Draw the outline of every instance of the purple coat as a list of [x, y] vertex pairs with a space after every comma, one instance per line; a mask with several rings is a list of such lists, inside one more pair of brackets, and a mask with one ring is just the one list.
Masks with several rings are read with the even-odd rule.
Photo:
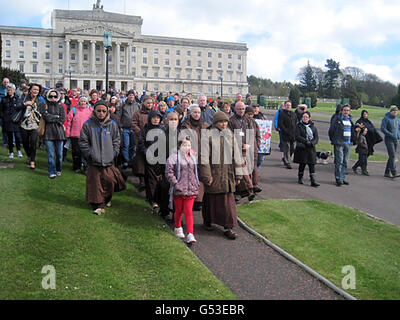
[[[173, 189], [173, 195], [178, 196], [197, 196], [199, 188], [199, 182], [197, 174], [197, 169], [194, 157], [189, 158], [182, 156], [182, 154], [179, 155], [179, 164], [178, 161], [178, 153], [173, 153], [167, 160], [165, 175], [168, 181]], [[178, 166], [180, 171], [179, 176], [179, 182], [178, 179]]]

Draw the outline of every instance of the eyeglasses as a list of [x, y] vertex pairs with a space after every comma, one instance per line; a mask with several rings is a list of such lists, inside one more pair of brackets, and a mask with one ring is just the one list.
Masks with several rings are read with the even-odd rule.
[[57, 96], [55, 95], [49, 95], [49, 98], [57, 98]]
[[96, 112], [101, 113], [107, 113], [107, 110], [96, 110]]

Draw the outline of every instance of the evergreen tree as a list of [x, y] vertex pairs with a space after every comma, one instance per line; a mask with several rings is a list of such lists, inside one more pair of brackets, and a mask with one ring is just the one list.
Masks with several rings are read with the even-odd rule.
[[317, 83], [316, 78], [314, 74], [314, 72], [308, 61], [307, 65], [301, 73], [300, 75], [299, 73], [300, 79], [300, 89], [303, 94], [309, 93], [317, 91]]
[[326, 63], [325, 67], [329, 69], [327, 71], [325, 74], [325, 88], [327, 92], [327, 96], [330, 98], [334, 98], [338, 97], [338, 90], [339, 84], [338, 79], [339, 81], [339, 76], [341, 73], [339, 66], [340, 66], [340, 63], [335, 61], [332, 59], [327, 59], [327, 63]]
[[289, 99], [292, 103], [292, 108], [297, 108], [300, 102], [300, 90], [299, 90], [296, 85], [295, 87], [291, 89], [289, 95]]

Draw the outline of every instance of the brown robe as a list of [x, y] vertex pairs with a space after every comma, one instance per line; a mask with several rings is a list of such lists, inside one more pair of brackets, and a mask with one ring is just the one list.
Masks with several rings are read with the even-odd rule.
[[[148, 121], [148, 117], [150, 110], [149, 110], [142, 106], [142, 108], [134, 113], [132, 120], [132, 128], [135, 134], [135, 145], [138, 146], [139, 139], [140, 133]], [[132, 171], [135, 176], [143, 177], [145, 174], [145, 165], [146, 161], [145, 156], [141, 151], [137, 150], [132, 166]]]

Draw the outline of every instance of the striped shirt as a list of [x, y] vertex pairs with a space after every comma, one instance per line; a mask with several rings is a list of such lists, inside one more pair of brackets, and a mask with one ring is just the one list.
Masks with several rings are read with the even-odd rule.
[[344, 127], [343, 136], [345, 145], [346, 144], [351, 144], [351, 122], [349, 117], [345, 118], [343, 117], [345, 116], [341, 116], [341, 117]]

